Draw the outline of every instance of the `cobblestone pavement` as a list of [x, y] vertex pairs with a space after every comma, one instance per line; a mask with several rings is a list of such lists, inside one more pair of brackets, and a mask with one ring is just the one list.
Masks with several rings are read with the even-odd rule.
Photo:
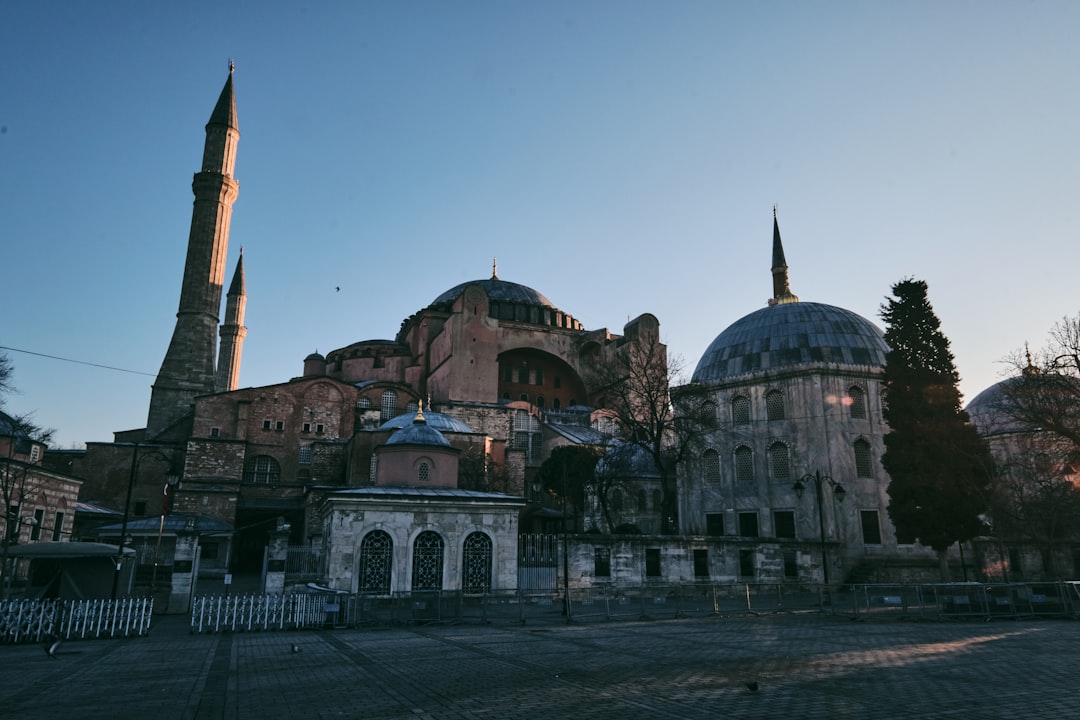
[[686, 718], [734, 719], [811, 718], [957, 718], [1078, 717], [1076, 674], [1080, 664], [1080, 622], [1061, 620], [938, 623], [924, 622], [859, 622], [816, 614], [580, 625], [402, 626], [390, 629], [191, 635], [180, 617], [163, 619], [147, 638], [66, 642], [53, 659], [38, 646], [0, 646], [0, 661], [5, 669], [0, 687], [0, 716], [14, 719], [97, 718], [272, 720], [277, 718], [468, 719]]

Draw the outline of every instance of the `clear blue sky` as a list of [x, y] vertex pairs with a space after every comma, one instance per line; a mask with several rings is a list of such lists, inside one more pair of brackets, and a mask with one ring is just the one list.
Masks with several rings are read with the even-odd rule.
[[489, 276], [494, 255], [502, 278], [534, 287], [589, 327], [620, 331], [627, 319], [648, 311], [660, 318], [663, 340], [692, 369], [711, 340], [731, 322], [763, 306], [770, 293], [771, 208], [777, 203], [794, 292], [803, 299], [846, 307], [880, 324], [878, 309], [893, 283], [908, 276], [923, 279], [955, 353], [967, 399], [1000, 377], [1002, 358], [1028, 341], [1039, 346], [1055, 321], [1080, 309], [1077, 285], [1080, 173], [1080, 2], [635, 2], [624, 0], [517, 2], [15, 2], [0, 11], [0, 236], [3, 240], [0, 345], [144, 373], [120, 372], [9, 351], [20, 393], [7, 399], [8, 412], [36, 411], [37, 423], [56, 428], [59, 446], [111, 439], [113, 431], [144, 426], [150, 390], [173, 328], [205, 124], [234, 58], [240, 137], [228, 275], [243, 245], [249, 298], [241, 387], [281, 382], [300, 374], [304, 356], [365, 339], [393, 337], [402, 320], [457, 283]]

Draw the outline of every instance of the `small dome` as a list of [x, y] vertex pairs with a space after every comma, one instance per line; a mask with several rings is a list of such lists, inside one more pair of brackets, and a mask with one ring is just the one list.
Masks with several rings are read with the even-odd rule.
[[660, 477], [660, 473], [652, 455], [639, 445], [627, 442], [615, 442], [598, 461], [595, 470], [597, 476], [607, 475], [611, 477], [632, 478], [655, 478]]
[[452, 304], [461, 296], [466, 288], [471, 285], [478, 285], [482, 287], [492, 302], [500, 303], [505, 302], [546, 307], [556, 309], [554, 305], [543, 295], [530, 287], [492, 277], [485, 279], [466, 282], [456, 286], [438, 296], [430, 305]]
[[[424, 410], [423, 418], [428, 426], [442, 432], [473, 433], [471, 429], [467, 424], [455, 417], [446, 414]], [[416, 417], [416, 412], [407, 412], [387, 420], [379, 426], [379, 430], [389, 430], [406, 428], [412, 425]]]
[[806, 302], [792, 302], [763, 308], [738, 320], [717, 336], [702, 356], [692, 377], [694, 382], [715, 382], [754, 372], [801, 366], [828, 365], [844, 365], [884, 367], [887, 348], [881, 330], [874, 324], [853, 312], [825, 304]]
[[451, 447], [449, 443], [439, 430], [429, 426], [422, 415], [415, 415], [412, 424], [396, 431], [387, 441], [386, 445], [425, 445], [445, 447]]
[[305, 362], [314, 361], [325, 361], [325, 357], [316, 351], [310, 354], [306, 357], [304, 359]]

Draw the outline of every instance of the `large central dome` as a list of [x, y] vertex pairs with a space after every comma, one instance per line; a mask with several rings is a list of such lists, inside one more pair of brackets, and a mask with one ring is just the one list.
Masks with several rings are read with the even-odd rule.
[[692, 377], [694, 382], [715, 382], [750, 373], [816, 365], [837, 365], [883, 367], [888, 349], [881, 330], [868, 320], [850, 311], [830, 305], [807, 302], [790, 302], [761, 309], [742, 318], [720, 333], [704, 353]]
[[444, 292], [433, 301], [431, 305], [453, 304], [463, 293], [468, 286], [477, 285], [482, 287], [492, 302], [500, 303], [505, 302], [546, 307], [554, 309], [555, 307], [544, 295], [529, 287], [519, 284], [502, 280], [496, 277], [471, 281], [460, 284]]

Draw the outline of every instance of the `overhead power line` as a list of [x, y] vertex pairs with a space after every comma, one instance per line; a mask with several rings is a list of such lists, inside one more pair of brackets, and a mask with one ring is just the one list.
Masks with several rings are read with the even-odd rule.
[[153, 377], [156, 377], [157, 373], [150, 373], [122, 368], [79, 360], [61, 357], [53, 355], [26, 350], [4, 346], [0, 346], [0, 350], [4, 350], [47, 358], [56, 360], [66, 362], [116, 371]]

